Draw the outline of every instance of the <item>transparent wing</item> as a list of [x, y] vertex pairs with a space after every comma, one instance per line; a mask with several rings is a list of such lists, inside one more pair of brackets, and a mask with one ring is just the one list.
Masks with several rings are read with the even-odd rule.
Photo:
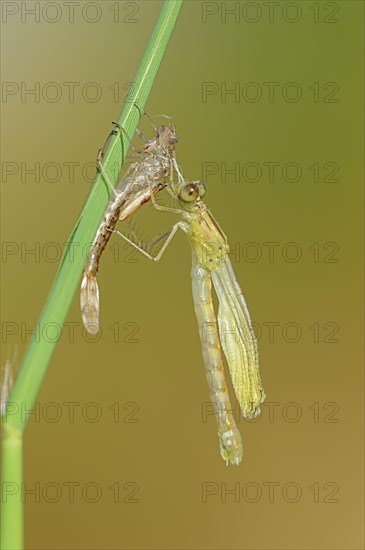
[[260, 405], [266, 397], [262, 386], [259, 370], [258, 348], [249, 313], [243, 294], [237, 281], [230, 261], [228, 257], [224, 257], [221, 261], [218, 268], [211, 272], [212, 278], [219, 302], [218, 322], [221, 344], [228, 363], [233, 386], [244, 417], [251, 419], [259, 415], [261, 411]]

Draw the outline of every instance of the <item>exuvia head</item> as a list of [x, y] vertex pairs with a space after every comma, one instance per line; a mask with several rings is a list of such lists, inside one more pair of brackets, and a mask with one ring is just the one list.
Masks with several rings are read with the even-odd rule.
[[173, 151], [178, 140], [174, 129], [166, 125], [162, 125], [158, 130], [157, 135], [157, 139], [161, 148], [165, 149], [171, 152]]
[[163, 125], [158, 129], [156, 129], [155, 137], [151, 139], [144, 144], [142, 148], [143, 153], [155, 155], [171, 155], [175, 148], [175, 144], [177, 143], [178, 139], [174, 131], [170, 126]]

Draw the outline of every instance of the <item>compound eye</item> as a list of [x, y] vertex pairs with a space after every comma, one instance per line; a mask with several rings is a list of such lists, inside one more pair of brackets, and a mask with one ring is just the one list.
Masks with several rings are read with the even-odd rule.
[[199, 188], [197, 184], [195, 183], [189, 183], [185, 185], [181, 188], [180, 194], [180, 198], [185, 202], [193, 202], [197, 200], [199, 196]]
[[206, 191], [206, 187], [204, 183], [202, 182], [198, 182], [199, 194], [199, 198], [203, 198], [205, 195]]

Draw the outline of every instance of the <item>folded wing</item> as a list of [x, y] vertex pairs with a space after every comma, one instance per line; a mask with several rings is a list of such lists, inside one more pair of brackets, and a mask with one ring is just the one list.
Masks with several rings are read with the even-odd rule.
[[228, 364], [233, 386], [244, 417], [252, 420], [261, 413], [260, 405], [266, 398], [263, 388], [259, 371], [259, 362], [257, 341], [253, 329], [248, 309], [243, 294], [237, 281], [229, 258], [225, 256], [221, 261], [218, 268], [210, 273], [212, 278], [219, 302], [218, 321], [220, 339]]

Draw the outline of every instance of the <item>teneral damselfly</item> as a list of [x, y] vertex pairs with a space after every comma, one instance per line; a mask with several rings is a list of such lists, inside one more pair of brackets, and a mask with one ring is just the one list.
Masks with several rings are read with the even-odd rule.
[[[150, 259], [158, 261], [177, 230], [181, 229], [188, 235], [192, 248], [192, 280], [193, 298], [212, 403], [215, 409], [218, 428], [218, 436], [221, 455], [227, 464], [239, 464], [243, 455], [242, 440], [234, 419], [225, 378], [221, 350], [222, 346], [228, 364], [234, 390], [244, 418], [253, 419], [261, 413], [260, 405], [266, 397], [262, 385], [259, 370], [258, 348], [248, 309], [228, 256], [229, 246], [225, 235], [202, 200], [205, 193], [205, 186], [201, 181], [185, 182], [174, 159], [175, 169], [179, 177], [178, 182], [171, 185], [167, 189], [177, 202], [178, 208], [155, 205], [158, 209], [180, 214], [181, 218], [170, 230], [163, 234], [167, 237], [158, 255], [153, 257], [122, 234], [117, 232]], [[213, 308], [211, 288], [211, 279], [219, 301], [218, 322]]]

